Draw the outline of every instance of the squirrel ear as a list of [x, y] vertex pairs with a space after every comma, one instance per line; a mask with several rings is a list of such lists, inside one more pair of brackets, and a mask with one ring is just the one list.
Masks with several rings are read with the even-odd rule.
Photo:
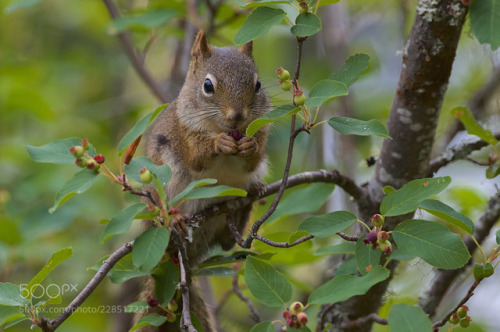
[[245, 54], [251, 58], [252, 58], [253, 45], [253, 41], [251, 41], [247, 43], [242, 45], [239, 50], [244, 54]]
[[210, 56], [212, 51], [209, 45], [204, 31], [200, 30], [197, 35], [193, 46], [191, 51], [191, 55], [196, 58], [200, 57], [198, 56], [206, 57]]

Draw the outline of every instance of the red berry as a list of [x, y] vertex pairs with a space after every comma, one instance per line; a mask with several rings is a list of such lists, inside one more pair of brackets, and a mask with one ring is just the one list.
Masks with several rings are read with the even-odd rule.
[[105, 159], [105, 157], [101, 154], [97, 154], [99, 155], [94, 156], [95, 161], [99, 164], [100, 164], [104, 163]]
[[291, 318], [291, 312], [288, 310], [287, 310], [283, 312], [283, 318], [287, 320], [290, 318]]
[[88, 150], [89, 148], [89, 142], [87, 138], [86, 138], [82, 140], [82, 145], [85, 150]]
[[388, 233], [384, 231], [380, 231], [379, 233], [378, 231], [377, 237], [378, 235], [378, 239], [382, 240], [380, 241], [385, 241], [389, 239], [389, 237]]
[[178, 265], [180, 262], [178, 258], [177, 253], [173, 254], [171, 254], [170, 259], [173, 264]]
[[149, 306], [152, 307], [157, 307], [159, 305], [159, 301], [151, 296], [147, 296], [146, 300]]
[[174, 215], [179, 213], [179, 209], [177, 208], [171, 208], [170, 210], [169, 208], [168, 215]]
[[233, 130], [228, 133], [229, 136], [234, 137], [232, 138], [236, 141], [239, 141], [243, 136], [240, 131], [236, 130]]
[[377, 243], [376, 242], [378, 237], [376, 232], [371, 232], [369, 233], [368, 233], [363, 241], [366, 245], [371, 244]]
[[300, 312], [297, 314], [297, 318], [300, 323], [305, 324], [308, 322], [307, 314], [304, 312]]

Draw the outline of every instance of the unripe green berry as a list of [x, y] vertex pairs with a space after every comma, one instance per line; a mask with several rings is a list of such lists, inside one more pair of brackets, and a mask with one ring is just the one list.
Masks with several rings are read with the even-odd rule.
[[462, 319], [461, 321], [460, 319], [460, 326], [464, 328], [468, 327], [470, 325], [470, 321], [466, 319]]
[[302, 91], [300, 90], [296, 90], [294, 93], [294, 102], [297, 106], [301, 106], [305, 104], [306, 99]]
[[150, 183], [152, 181], [153, 177], [150, 171], [145, 168], [142, 168], [140, 171], [140, 178], [143, 183]]
[[457, 311], [458, 316], [461, 318], [463, 318], [467, 316], [468, 307], [464, 305], [460, 307]]
[[96, 171], [97, 172], [99, 170], [100, 166], [93, 158], [87, 160], [87, 166], [86, 164], [87, 169]]
[[82, 168], [85, 168], [87, 165], [87, 160], [86, 158], [82, 158], [80, 159], [76, 159], [75, 162], [76, 165]]
[[299, 3], [299, 7], [300, 13], [307, 13], [308, 11], [308, 4], [304, 1], [303, 1]]
[[298, 313], [303, 311], [304, 307], [304, 305], [300, 302], [297, 301], [297, 302], [292, 303], [290, 307], [290, 311], [293, 315], [297, 315]]
[[171, 323], [175, 322], [176, 320], [176, 314], [172, 313], [167, 313], [166, 316], [167, 321]]
[[281, 67], [276, 70], [276, 71], [280, 80], [282, 81], [289, 80], [290, 76], [289, 72]]
[[454, 313], [450, 316], [449, 321], [452, 324], [458, 324], [460, 322], [460, 318], [456, 312]]
[[371, 217], [371, 221], [374, 226], [379, 227], [379, 228], [383, 226], [384, 221], [385, 217], [379, 214], [376, 214]]
[[172, 312], [172, 313], [177, 311], [178, 307], [178, 305], [176, 301], [174, 300], [176, 299], [172, 299], [168, 304], [167, 309]]
[[288, 80], [282, 80], [280, 81], [282, 90], [287, 91], [289, 91], [292, 87], [292, 83]]
[[72, 146], [69, 151], [76, 157], [74, 158], [80, 159], [84, 154], [84, 148], [81, 146]]
[[387, 241], [389, 239], [389, 235], [388, 233], [384, 231], [379, 231], [377, 235], [379, 240], [383, 241]]

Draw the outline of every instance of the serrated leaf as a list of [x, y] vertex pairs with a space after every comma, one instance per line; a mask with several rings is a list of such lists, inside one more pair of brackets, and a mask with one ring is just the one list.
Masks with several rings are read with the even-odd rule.
[[166, 322], [167, 318], [164, 316], [158, 315], [160, 314], [153, 313], [139, 319], [135, 325], [130, 329], [129, 328], [129, 332], [132, 332], [146, 326], [155, 326], [157, 327], [161, 325]]
[[381, 214], [385, 216], [393, 216], [402, 215], [416, 210], [421, 202], [428, 198], [428, 197], [436, 195], [445, 189], [451, 183], [451, 177], [447, 176], [444, 177], [419, 179], [411, 181], [403, 186], [399, 189], [388, 194], [383, 200], [380, 207]]
[[470, 5], [470, 19], [472, 31], [480, 43], [490, 43], [492, 50], [496, 50], [500, 45], [500, 34], [497, 32], [500, 31], [500, 3], [495, 0], [483, 0], [479, 1], [472, 1]]
[[372, 286], [388, 278], [390, 274], [390, 271], [380, 266], [374, 266], [365, 276], [341, 275], [336, 277], [314, 290], [309, 297], [308, 303], [313, 304], [331, 304], [347, 300], [353, 296], [365, 294]]
[[328, 124], [334, 129], [342, 134], [347, 135], [355, 135], [364, 136], [375, 135], [390, 139], [388, 132], [384, 125], [379, 121], [374, 119], [366, 121], [356, 119], [352, 118], [342, 117], [333, 117], [328, 120]]
[[168, 9], [161, 9], [159, 10], [152, 10], [138, 15], [125, 17], [121, 17], [112, 21], [108, 26], [106, 30], [109, 35], [116, 35], [124, 31], [136, 28], [149, 29], [159, 27], [165, 24], [173, 18], [178, 14], [176, 10]]
[[267, 223], [274, 221], [284, 216], [302, 213], [312, 213], [317, 211], [328, 199], [332, 193], [335, 187], [334, 185], [326, 183], [314, 183], [309, 185], [300, 187], [300, 189], [294, 191], [284, 198], [283, 198], [275, 211], [267, 221]]
[[140, 169], [145, 168], [151, 172], [161, 183], [163, 188], [170, 180], [172, 176], [172, 172], [170, 168], [167, 164], [161, 165], [156, 165], [152, 160], [145, 156], [142, 156], [137, 158], [133, 158], [128, 165], [125, 165], [125, 172], [127, 177], [139, 182], [143, 182], [140, 179]]
[[476, 121], [472, 113], [469, 108], [465, 107], [456, 107], [451, 111], [453, 116], [459, 119], [463, 124], [469, 134], [474, 135], [478, 137], [486, 142], [491, 145], [495, 145], [499, 142], [494, 136], [490, 130], [485, 129], [480, 125]]
[[336, 211], [334, 212], [318, 216], [309, 217], [300, 224], [298, 228], [300, 230], [305, 231], [319, 238], [328, 237], [332, 235], [345, 229], [353, 224], [357, 219], [356, 215], [348, 211]]
[[4, 13], [6, 14], [10, 14], [20, 9], [23, 9], [30, 8], [38, 4], [42, 0], [18, 0], [13, 2], [12, 2], [4, 9]]
[[174, 297], [177, 286], [180, 280], [180, 276], [179, 265], [173, 264], [171, 260], [167, 260], [161, 262], [152, 275], [155, 281], [155, 292], [156, 296], [162, 305], [167, 306], [169, 301]]
[[207, 187], [203, 187], [195, 189], [186, 194], [183, 199], [187, 200], [192, 199], [198, 199], [218, 197], [231, 196], [245, 197], [248, 194], [245, 190], [224, 185], [218, 185], [220, 186]]
[[197, 187], [209, 185], [217, 183], [217, 180], [208, 178], [209, 179], [203, 179], [191, 182], [191, 183], [187, 185], [185, 189], [171, 200], [169, 202], [171, 205], [180, 200], [190, 192]]
[[309, 97], [304, 104], [309, 107], [317, 107], [321, 105], [325, 102], [335, 97], [344, 96], [348, 95], [349, 91], [345, 84], [337, 81], [326, 79], [328, 80], [323, 80], [314, 85], [309, 93]]
[[75, 195], [80, 194], [84, 192], [89, 189], [98, 177], [98, 173], [86, 169], [82, 169], [81, 171], [75, 174], [71, 179], [66, 182], [61, 190], [56, 194], [54, 206], [49, 209], [49, 213], [53, 213], [62, 205], [68, 200]]
[[278, 107], [272, 111], [253, 121], [249, 125], [246, 130], [246, 136], [252, 137], [259, 129], [268, 124], [277, 121], [286, 116], [290, 115], [295, 114], [301, 110], [301, 107], [296, 107], [292, 105], [283, 105]]
[[105, 242], [114, 235], [123, 233], [128, 231], [130, 227], [133, 220], [136, 219], [136, 215], [143, 210], [147, 206], [143, 203], [138, 203], [128, 207], [124, 210], [122, 210], [119, 214], [115, 216], [106, 224], [106, 228], [101, 236], [101, 243]]
[[23, 293], [20, 285], [9, 283], [4, 283], [0, 282], [0, 305], [11, 306], [24, 306], [29, 305], [30, 302], [26, 293]]
[[297, 16], [295, 23], [295, 25], [291, 27], [291, 31], [293, 35], [300, 37], [305, 37], [313, 35], [320, 31], [322, 27], [321, 21], [318, 16], [310, 12], [302, 13]]
[[367, 269], [370, 265], [375, 266], [379, 264], [382, 251], [377, 248], [373, 249], [372, 245], [364, 245], [363, 239], [367, 236], [365, 234], [361, 237], [360, 237], [356, 243], [356, 248], [355, 252], [357, 261], [358, 268], [361, 274], [364, 275], [368, 273]]
[[409, 254], [404, 251], [400, 249], [395, 249], [390, 256], [391, 259], [402, 261], [409, 261], [415, 258], [417, 257], [414, 255]]
[[264, 35], [269, 31], [272, 26], [279, 24], [283, 20], [285, 16], [284, 10], [267, 7], [259, 7], [251, 13], [243, 24], [240, 29], [236, 34], [234, 38], [234, 42], [236, 45], [240, 45], [244, 44]]
[[120, 157], [130, 144], [131, 144], [141, 135], [145, 132], [149, 124], [157, 117], [160, 112], [168, 106], [168, 104], [163, 104], [155, 109], [155, 111], [151, 112], [144, 117], [131, 128], [124, 136], [121, 140], [118, 145], [118, 153]]
[[[67, 164], [73, 164], [75, 161], [75, 157], [69, 152], [70, 148], [74, 146], [78, 146], [82, 144], [82, 140], [78, 138], [68, 138], [54, 141], [42, 146], [36, 146], [26, 145], [26, 148], [30, 156], [34, 161], [42, 163]], [[91, 156], [95, 155], [95, 150], [91, 145], [88, 152]]]
[[370, 58], [367, 54], [359, 53], [351, 56], [347, 59], [345, 63], [341, 68], [337, 70], [331, 75], [328, 79], [340, 82], [344, 84], [348, 87], [353, 84], [368, 67]]
[[287, 302], [291, 299], [292, 293], [292, 287], [290, 283], [284, 275], [274, 269], [271, 265], [264, 262], [249, 255], [246, 260], [246, 265], [244, 277], [246, 283], [253, 296], [260, 302], [270, 307], [274, 307], [285, 306]]
[[352, 242], [344, 242], [337, 245], [322, 247], [315, 252], [314, 255], [317, 256], [328, 254], [350, 254], [354, 255], [355, 253], [356, 248], [356, 244]]
[[27, 298], [27, 299], [31, 299], [33, 294], [37, 288], [43, 281], [52, 270], [64, 261], [72, 256], [73, 252], [72, 248], [64, 248], [52, 254], [45, 266], [33, 278], [26, 286], [23, 291], [23, 296]]
[[393, 238], [399, 248], [410, 254], [421, 258], [425, 261], [433, 266], [444, 269], [454, 269], [462, 267], [468, 262], [470, 255], [459, 235], [450, 231], [447, 227], [434, 222], [423, 220], [409, 220], [398, 224], [392, 233]]
[[425, 331], [432, 332], [432, 324], [429, 318], [425, 313], [420, 307], [410, 305], [402, 303], [398, 303], [391, 306], [388, 317], [388, 324], [391, 331], [419, 332]]
[[474, 231], [474, 226], [473, 222], [470, 218], [463, 214], [455, 210], [451, 207], [444, 203], [440, 201], [432, 199], [427, 199], [419, 204], [419, 208], [420, 208], [450, 223], [462, 229], [469, 234], [473, 235]]
[[249, 331], [252, 332], [275, 332], [275, 329], [273, 324], [269, 321], [264, 321], [252, 327], [253, 328]]
[[134, 265], [138, 267], [142, 271], [151, 271], [159, 262], [164, 254], [169, 242], [169, 231], [163, 227], [153, 227], [148, 229], [144, 232], [135, 240], [132, 252], [132, 257]]
[[293, 2], [293, 0], [257, 0], [250, 2], [246, 2], [242, 0], [236, 0], [237, 5], [243, 8], [247, 8], [264, 6], [270, 4], [289, 4]]
[[0, 326], [4, 326], [6, 328], [8, 323], [14, 322], [17, 320], [21, 321], [27, 319], [27, 317], [25, 313], [21, 312], [21, 309], [19, 308], [14, 307], [10, 306], [0, 305]]

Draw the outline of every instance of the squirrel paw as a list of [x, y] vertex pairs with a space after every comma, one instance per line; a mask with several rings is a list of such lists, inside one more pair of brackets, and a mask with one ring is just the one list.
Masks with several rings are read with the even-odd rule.
[[222, 133], [217, 136], [216, 141], [216, 152], [224, 154], [233, 155], [238, 153], [238, 147], [237, 143], [232, 136], [230, 136], [225, 133]]
[[180, 214], [176, 214], [171, 220], [170, 223], [170, 227], [176, 231], [180, 236], [183, 239], [189, 239], [190, 235], [190, 231], [186, 225], [184, 217]]
[[261, 197], [265, 194], [266, 190], [265, 191], [266, 187], [263, 183], [259, 182], [256, 182], [251, 185], [249, 192], [251, 195], [255, 194], [260, 197]]
[[238, 145], [238, 155], [246, 157], [251, 156], [256, 153], [257, 149], [257, 143], [254, 137], [243, 136], [237, 143]]

